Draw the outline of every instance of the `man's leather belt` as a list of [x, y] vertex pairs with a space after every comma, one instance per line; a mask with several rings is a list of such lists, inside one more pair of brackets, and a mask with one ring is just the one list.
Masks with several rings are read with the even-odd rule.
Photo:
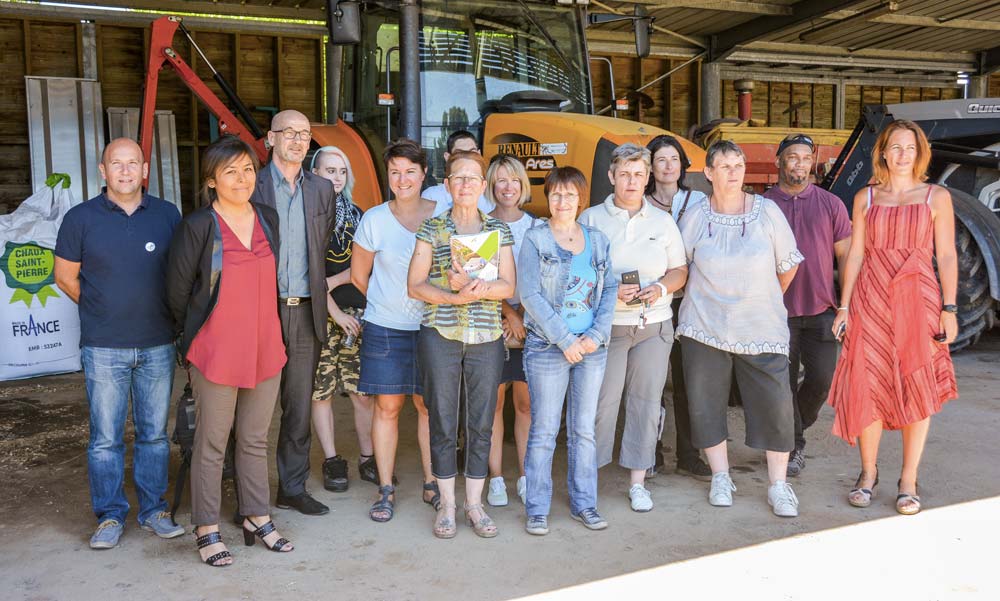
[[298, 306], [298, 305], [310, 302], [310, 297], [293, 297], [283, 298], [279, 297], [279, 303], [283, 305], [290, 306]]

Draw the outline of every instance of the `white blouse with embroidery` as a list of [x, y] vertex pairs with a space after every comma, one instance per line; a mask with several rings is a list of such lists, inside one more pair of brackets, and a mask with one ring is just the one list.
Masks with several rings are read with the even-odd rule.
[[754, 194], [752, 207], [746, 213], [735, 215], [720, 214], [713, 211], [709, 202], [703, 202], [688, 210], [680, 226], [689, 265], [689, 273], [676, 333], [728, 352], [750, 355], [769, 353], [788, 354], [789, 333], [783, 295], [777, 275], [789, 271], [805, 259], [796, 246], [794, 235], [779, 207], [772, 201]]

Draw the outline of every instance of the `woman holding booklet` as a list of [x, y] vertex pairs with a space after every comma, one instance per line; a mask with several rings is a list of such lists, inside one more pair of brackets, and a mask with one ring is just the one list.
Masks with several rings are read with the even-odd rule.
[[454, 152], [447, 160], [445, 186], [455, 202], [452, 208], [439, 216], [425, 220], [420, 228], [409, 269], [408, 296], [426, 303], [417, 342], [419, 355], [436, 359], [420, 363], [423, 389], [430, 416], [431, 468], [440, 488], [441, 500], [432, 531], [439, 538], [453, 538], [456, 534], [456, 508], [455, 483], [457, 472], [456, 444], [461, 393], [464, 386], [466, 403], [466, 485], [465, 516], [477, 535], [487, 538], [497, 536], [497, 527], [483, 509], [481, 499], [488, 468], [493, 417], [504, 358], [501, 318], [501, 301], [512, 296], [515, 283], [513, 238], [506, 222], [481, 214], [476, 205], [486, 186], [484, 160], [477, 152]]

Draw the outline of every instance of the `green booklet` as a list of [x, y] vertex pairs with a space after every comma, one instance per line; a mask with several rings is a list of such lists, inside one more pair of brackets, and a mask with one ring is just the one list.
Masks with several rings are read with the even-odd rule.
[[453, 234], [450, 239], [451, 256], [468, 274], [471, 278], [489, 281], [496, 281], [499, 277], [500, 237], [501, 232], [496, 230], [476, 234], [466, 235]]

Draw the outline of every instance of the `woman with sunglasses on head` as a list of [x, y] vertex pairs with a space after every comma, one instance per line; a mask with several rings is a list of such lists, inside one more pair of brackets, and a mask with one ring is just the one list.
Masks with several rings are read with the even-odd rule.
[[337, 453], [334, 432], [333, 398], [336, 393], [346, 394], [352, 402], [359, 447], [358, 469], [361, 479], [378, 485], [378, 476], [371, 435], [374, 406], [374, 397], [357, 392], [360, 369], [361, 319], [365, 305], [365, 298], [351, 282], [350, 266], [354, 237], [363, 212], [352, 200], [354, 177], [348, 156], [337, 146], [324, 146], [317, 150], [312, 159], [312, 172], [330, 181], [334, 186], [336, 214], [326, 256], [328, 326], [329, 336], [322, 349], [314, 381], [312, 404], [312, 423], [325, 457], [322, 470], [325, 489], [343, 493], [349, 486], [347, 461]]
[[[476, 205], [486, 186], [484, 160], [477, 152], [455, 151], [445, 164], [446, 185], [454, 206], [439, 216], [425, 220], [420, 229], [410, 265], [407, 288], [410, 296], [426, 303], [418, 340], [422, 379], [430, 416], [432, 469], [441, 491], [441, 502], [433, 527], [434, 536], [447, 539], [456, 536], [456, 478], [458, 470], [456, 449], [461, 399], [465, 398], [465, 518], [480, 538], [496, 537], [498, 528], [482, 507], [481, 496], [489, 469], [488, 463], [497, 392], [504, 360], [503, 330], [501, 323], [501, 302], [514, 294], [515, 272], [510, 231], [505, 222], [482, 213]], [[485, 241], [467, 258], [453, 250], [453, 236], [468, 236], [487, 233]], [[466, 270], [469, 264], [482, 266], [485, 261], [493, 272], [491, 279], [474, 277]]]
[[[706, 199], [705, 194], [687, 186], [684, 181], [691, 163], [678, 139], [668, 135], [659, 135], [648, 143], [647, 148], [650, 152], [652, 161], [651, 176], [646, 188], [646, 198], [652, 205], [670, 213], [679, 226], [685, 215]], [[690, 476], [701, 481], [711, 481], [711, 470], [699, 456], [699, 452], [691, 442], [691, 436], [687, 394], [683, 375], [681, 341], [675, 341], [671, 349], [669, 362], [676, 435], [676, 473]], [[673, 326], [676, 328], [683, 293], [682, 289], [675, 292], [671, 304]], [[663, 465], [662, 441], [657, 440], [656, 468]]]
[[[840, 305], [832, 329], [844, 342], [828, 400], [836, 412], [833, 433], [852, 444], [859, 443], [862, 468], [854, 487], [848, 494], [848, 502], [855, 507], [869, 507], [878, 481], [878, 450], [883, 429], [902, 430], [902, 464], [895, 507], [900, 514], [911, 515], [922, 510], [917, 481], [919, 465], [929, 430], [930, 419], [949, 400], [959, 397], [948, 346], [958, 335], [956, 296], [958, 271], [952, 198], [947, 189], [926, 182], [931, 150], [924, 132], [912, 121], [896, 120], [880, 133], [872, 152], [874, 184], [856, 193], [853, 205], [853, 229]], [[940, 283], [933, 267], [936, 260]]]
[[[491, 506], [505, 506], [509, 502], [502, 467], [504, 430], [504, 400], [506, 386], [511, 386], [514, 409], [514, 436], [517, 453], [519, 477], [516, 481], [516, 491], [523, 504], [525, 500], [525, 456], [531, 419], [530, 397], [523, 365], [523, 346], [526, 335], [523, 309], [520, 304], [519, 290], [515, 285], [514, 295], [502, 303], [502, 321], [506, 354], [496, 406], [490, 455], [490, 479], [487, 500]], [[521, 208], [530, 200], [530, 181], [522, 163], [515, 156], [502, 154], [494, 156], [487, 170], [486, 198], [497, 207], [489, 215], [507, 223], [513, 237], [513, 254], [516, 267], [522, 242], [526, 231], [541, 221]]]

